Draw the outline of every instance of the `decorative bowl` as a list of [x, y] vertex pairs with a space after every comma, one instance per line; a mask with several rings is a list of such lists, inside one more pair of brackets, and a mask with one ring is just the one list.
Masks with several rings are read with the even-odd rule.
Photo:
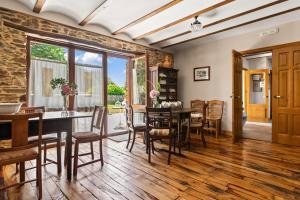
[[19, 111], [22, 104], [23, 103], [0, 103], [0, 114], [13, 114], [18, 112]]

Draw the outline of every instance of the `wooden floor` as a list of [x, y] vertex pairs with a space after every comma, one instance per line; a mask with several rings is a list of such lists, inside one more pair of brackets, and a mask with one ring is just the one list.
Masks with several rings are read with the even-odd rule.
[[[172, 156], [171, 165], [167, 165], [167, 154], [163, 152], [155, 152], [152, 165], [148, 164], [144, 146], [140, 138], [132, 153], [125, 148], [126, 142], [118, 143], [108, 139], [104, 141], [105, 146], [104, 151], [105, 164], [101, 170], [100, 164], [89, 165], [79, 169], [77, 179], [67, 183], [64, 170], [61, 176], [57, 176], [55, 165], [45, 166], [43, 172], [44, 199], [70, 199], [74, 200], [103, 199], [164, 199], [250, 199], [300, 199], [300, 147], [291, 147], [253, 140], [245, 140], [233, 145], [230, 138], [222, 138], [217, 140], [212, 137], [207, 137], [208, 144], [205, 150], [200, 144], [200, 140], [193, 140], [192, 152], [183, 151], [184, 157]], [[11, 189], [1, 194], [0, 199], [36, 199], [35, 188], [35, 182], [16, 189]], [[14, 166], [6, 166], [3, 173], [7, 184], [17, 180]], [[34, 170], [27, 171], [27, 177], [34, 177]], [[167, 147], [160, 144], [156, 144], [156, 148]]]
[[270, 123], [260, 123], [250, 122], [246, 122], [246, 123], [243, 127], [243, 138], [259, 140], [267, 141], [271, 142], [272, 140], [272, 124]]

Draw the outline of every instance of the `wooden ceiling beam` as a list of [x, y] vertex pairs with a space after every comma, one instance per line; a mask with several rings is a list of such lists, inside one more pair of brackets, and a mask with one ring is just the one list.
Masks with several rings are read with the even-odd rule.
[[84, 26], [85, 25], [89, 22], [99, 13], [101, 6], [107, 2], [107, 0], [105, 0], [95, 8], [90, 14], [79, 23], [80, 26]]
[[210, 11], [235, 1], [236, 0], [225, 0], [212, 6], [206, 8], [182, 18], [170, 23], [163, 26], [155, 29], [151, 31], [145, 33], [141, 35], [137, 36], [134, 38], [132, 39], [136, 40], [141, 39], [147, 36], [155, 33], [170, 27], [178, 24], [189, 19], [202, 14]]
[[206, 37], [212, 35], [223, 32], [237, 28], [254, 23], [261, 21], [278, 16], [292, 12], [298, 10], [300, 10], [300, 6], [298, 7], [297, 7], [284, 11], [270, 15], [260, 18], [253, 20], [240, 24], [223, 29], [210, 33], [193, 38], [189, 39], [179, 42], [175, 43], [162, 47], [164, 49], [173, 46], [181, 44], [192, 41], [198, 39]]
[[127, 29], [135, 25], [152, 17], [156, 15], [173, 6], [183, 1], [184, 0], [174, 0], [170, 2], [149, 13], [148, 14], [143, 16], [136, 20], [120, 28], [112, 33], [114, 35], [124, 32]]
[[149, 44], [152, 45], [156, 45], [157, 44], [171, 39], [182, 36], [183, 35], [185, 35], [190, 33], [193, 31], [188, 30], [190, 31], [187, 31], [174, 35], [164, 39], [151, 43]]
[[[207, 28], [211, 26], [216, 25], [230, 20], [249, 14], [263, 9], [282, 3], [287, 1], [289, 0], [279, 0], [272, 2], [255, 8], [232, 16], [219, 20], [203, 26], [203, 28]], [[156, 42], [151, 43], [150, 45], [154, 45], [170, 39], [175, 39], [173, 38], [179, 37], [186, 34], [184, 34], [179, 34], [161, 40]], [[183, 32], [187, 34], [190, 33], [192, 32], [190, 31]]]
[[37, 13], [41, 13], [40, 12], [43, 6], [46, 1], [47, 0], [37, 0], [34, 6], [33, 11], [33, 12]]
[[222, 23], [226, 21], [227, 21], [246, 15], [260, 10], [279, 4], [287, 1], [289, 0], [278, 0], [273, 2], [272, 2], [255, 8], [238, 14], [231, 16], [227, 18], [222, 19], [211, 23], [203, 26], [203, 28], [205, 28]]

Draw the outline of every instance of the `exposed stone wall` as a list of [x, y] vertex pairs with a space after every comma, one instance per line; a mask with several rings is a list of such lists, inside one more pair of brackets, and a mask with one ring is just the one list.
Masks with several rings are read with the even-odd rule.
[[0, 34], [0, 102], [17, 102], [19, 97], [20, 96], [26, 93], [26, 43], [27, 39], [24, 31], [6, 26], [2, 23], [5, 21], [27, 28], [34, 30], [38, 30], [43, 32], [59, 34], [88, 41], [96, 42], [100, 45], [108, 48], [143, 53], [147, 53], [149, 56], [149, 66], [151, 67], [163, 62], [166, 55], [170, 55], [173, 63], [173, 58], [170, 54], [154, 49], [133, 43], [121, 40], [95, 33], [64, 25], [22, 13], [6, 9], [0, 7], [0, 27], [1, 25]]

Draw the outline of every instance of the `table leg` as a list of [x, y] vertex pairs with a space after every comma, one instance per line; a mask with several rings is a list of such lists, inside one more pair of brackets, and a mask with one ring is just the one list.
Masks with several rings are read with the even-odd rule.
[[67, 169], [67, 180], [70, 181], [71, 181], [72, 173], [72, 119], [70, 119], [66, 121], [68, 124], [68, 130], [66, 134], [67, 134], [66, 137], [66, 153]]
[[182, 141], [181, 142], [182, 138], [181, 135], [182, 137], [181, 123], [181, 117], [179, 117], [178, 122], [178, 143], [179, 151], [179, 155], [181, 155], [181, 151]]

